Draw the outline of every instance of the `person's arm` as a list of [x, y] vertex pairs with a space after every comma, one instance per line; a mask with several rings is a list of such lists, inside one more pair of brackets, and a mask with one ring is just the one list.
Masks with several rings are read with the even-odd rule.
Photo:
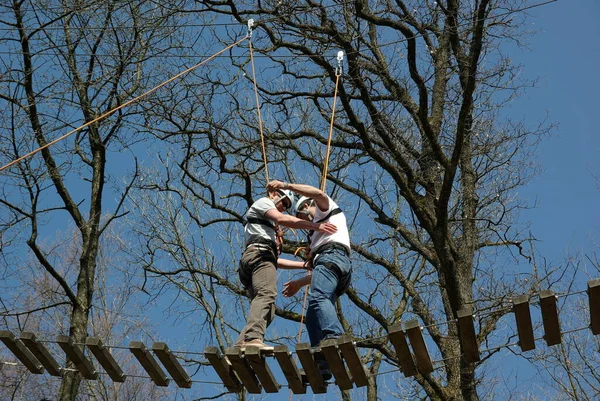
[[277, 267], [280, 269], [305, 269], [305, 262], [303, 261], [298, 261], [290, 260], [282, 258], [278, 258], [277, 263]]
[[315, 223], [308, 221], [300, 219], [294, 216], [284, 214], [280, 212], [276, 209], [271, 209], [264, 213], [265, 217], [275, 222], [279, 225], [291, 228], [307, 230], [312, 230], [316, 231], [323, 232], [330, 234], [337, 232], [337, 228], [334, 224], [328, 223]]
[[290, 297], [296, 294], [300, 288], [310, 284], [312, 276], [310, 275], [306, 275], [296, 280], [290, 281], [285, 283], [281, 294], [285, 297]]
[[308, 185], [304, 184], [290, 183], [275, 180], [267, 183], [267, 189], [270, 190], [284, 189], [288, 189], [302, 196], [305, 196], [314, 200], [318, 208], [322, 211], [327, 211], [329, 208], [329, 199], [325, 193], [319, 189], [315, 187]]

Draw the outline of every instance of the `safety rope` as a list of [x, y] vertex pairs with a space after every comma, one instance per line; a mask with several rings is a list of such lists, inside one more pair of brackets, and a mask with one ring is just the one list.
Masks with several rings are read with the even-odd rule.
[[269, 177], [267, 159], [265, 140], [263, 130], [263, 126], [262, 121], [260, 104], [258, 95], [258, 91], [255, 72], [255, 67], [253, 53], [253, 48], [251, 39], [252, 33], [252, 28], [254, 21], [253, 19], [248, 19], [248, 32], [250, 56], [252, 71], [252, 78], [254, 87], [254, 91], [257, 109], [259, 129], [261, 140], [262, 152], [265, 169], [265, 173], [266, 183], [270, 182], [269, 181]]
[[90, 121], [54, 140], [22, 156], [0, 168], [0, 172], [25, 159], [53, 145], [88, 126], [111, 115], [117, 111], [127, 106], [152, 93], [178, 78], [197, 68], [221, 54], [243, 42], [245, 40], [250, 38], [247, 36], [230, 45], [209, 57], [203, 61], [181, 72], [144, 93], [110, 110]]
[[337, 60], [338, 64], [335, 71], [336, 75], [336, 79], [332, 109], [328, 139], [325, 156], [320, 189], [325, 192], [330, 153], [332, 137], [336, 105], [338, 89], [339, 81], [341, 75], [342, 69], [341, 65], [343, 58], [343, 51], [339, 51], [337, 55]]
[[[269, 177], [267, 156], [266, 149], [265, 139], [261, 114], [261, 110], [258, 93], [258, 88], [256, 78], [252, 43], [251, 39], [252, 35], [252, 27], [254, 23], [254, 19], [248, 19], [248, 37], [252, 74], [252, 79], [253, 83], [258, 119], [259, 130], [261, 141], [261, 146], [264, 165], [265, 173], [265, 179], [267, 184], [270, 182]], [[283, 247], [284, 237], [284, 231], [278, 224], [275, 229], [277, 239], [276, 243], [280, 250]]]
[[[329, 132], [321, 180], [320, 189], [325, 192], [330, 154], [331, 145], [335, 112], [339, 82], [342, 70], [343, 51], [339, 51], [337, 55], [337, 66], [335, 71], [336, 77], [332, 110]], [[308, 290], [309, 286], [305, 286], [300, 323], [299, 334], [298, 332], [297, 342], [300, 342], [303, 329], [303, 325], [306, 308]], [[290, 393], [289, 400], [291, 401], [293, 393], [290, 388]], [[307, 270], [307, 275], [311, 274], [311, 272]], [[301, 249], [300, 247], [295, 254]]]

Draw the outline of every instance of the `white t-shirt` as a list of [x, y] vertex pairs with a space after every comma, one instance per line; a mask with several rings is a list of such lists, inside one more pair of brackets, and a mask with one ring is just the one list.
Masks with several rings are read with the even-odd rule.
[[271, 241], [274, 245], [276, 242], [276, 234], [274, 229], [263, 224], [250, 222], [250, 220], [255, 219], [265, 220], [265, 223], [268, 222], [275, 226], [275, 222], [265, 217], [265, 213], [276, 208], [275, 202], [267, 197], [263, 197], [254, 202], [245, 214], [245, 219], [248, 221], [244, 229], [244, 233], [246, 245], [255, 242]]
[[[343, 245], [351, 252], [349, 236], [346, 219], [344, 213], [340, 213], [333, 215], [327, 220], [320, 223], [328, 222], [334, 224], [337, 228], [337, 233], [331, 234], [316, 231], [312, 234], [310, 246], [311, 250], [316, 250], [325, 244], [335, 243]], [[338, 206], [328, 195], [329, 207], [327, 211], [321, 211], [317, 205], [313, 221], [316, 223], [328, 215], [333, 209], [338, 208]]]

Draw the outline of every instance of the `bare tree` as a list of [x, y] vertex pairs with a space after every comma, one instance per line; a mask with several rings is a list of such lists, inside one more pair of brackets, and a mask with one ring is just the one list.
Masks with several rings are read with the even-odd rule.
[[[561, 330], [566, 333], [562, 337], [561, 342], [558, 346], [537, 351], [532, 358], [535, 362], [536, 367], [542, 377], [547, 378], [543, 382], [548, 398], [557, 399], [586, 401], [596, 399], [600, 394], [600, 377], [598, 370], [600, 359], [596, 351], [600, 346], [599, 340], [591, 331], [589, 295], [580, 291], [575, 291], [574, 295], [559, 298], [560, 322]], [[559, 285], [559, 290], [566, 295], [573, 292], [579, 282], [597, 279], [600, 274], [600, 261], [597, 254], [598, 244], [596, 240], [598, 232], [588, 233], [593, 245], [590, 253], [574, 252], [565, 258], [562, 269], [565, 273]], [[591, 171], [596, 183], [600, 183], [598, 176]]]
[[[180, 36], [174, 34], [178, 4], [163, 6], [151, 1], [70, 1], [52, 2], [19, 0], [0, 6], [2, 64], [0, 73], [1, 135], [1, 161], [3, 166], [38, 148], [42, 151], [1, 172], [1, 213], [2, 254], [7, 267], [3, 279], [7, 287], [20, 273], [20, 268], [32, 255], [35, 259], [36, 278], [43, 277], [53, 297], [41, 296], [30, 305], [18, 303], [20, 298], [9, 299], [9, 293], [2, 293], [2, 302], [11, 307], [5, 312], [29, 317], [37, 312], [63, 314], [64, 329], [76, 344], [82, 344], [92, 328], [90, 318], [95, 302], [103, 299], [97, 295], [99, 249], [101, 239], [111, 225], [124, 214], [123, 203], [137, 175], [137, 161], [130, 150], [144, 139], [136, 135], [135, 125], [139, 118], [139, 107], [133, 105], [114, 113], [115, 108], [163, 81], [165, 76], [156, 57], [176, 47]], [[65, 267], [58, 246], [50, 246], [56, 231], [69, 225], [76, 227], [77, 256]], [[53, 399], [74, 400], [78, 394], [81, 378], [70, 361], [67, 371]], [[51, 142], [68, 131], [75, 134], [49, 147]], [[15, 320], [6, 318], [14, 328]], [[62, 329], [58, 326], [44, 330]]]
[[[211, 32], [223, 47], [243, 35], [246, 22], [252, 17], [258, 23], [251, 38], [255, 56], [270, 176], [318, 185], [334, 98], [334, 82], [342, 66], [327, 187], [351, 219], [355, 284], [339, 307], [347, 329], [356, 337], [373, 374], [383, 366], [399, 366], [396, 354], [383, 339], [391, 326], [416, 317], [423, 326], [436, 369], [433, 373], [419, 372], [414, 381], [398, 383], [398, 397], [446, 400], [478, 400], [478, 391], [493, 390], [483, 366], [517, 334], [501, 335], [497, 329], [514, 295], [531, 293], [551, 285], [558, 271], [533, 263], [527, 224], [519, 220], [519, 211], [528, 206], [515, 191], [536, 174], [535, 145], [548, 132], [549, 126], [528, 127], [503, 115], [502, 108], [531, 83], [520, 80], [504, 46], [520, 43], [526, 3], [481, 1], [292, 2], [288, 1], [239, 2], [198, 0], [199, 12], [220, 16]], [[157, 164], [144, 173], [145, 183], [135, 201], [139, 212], [132, 222], [140, 237], [138, 260], [162, 291], [173, 287], [197, 301], [220, 346], [227, 345], [240, 324], [222, 306], [243, 293], [235, 274], [244, 211], [264, 189], [265, 175], [248, 45], [229, 53], [230, 59], [215, 61], [221, 68], [197, 73], [171, 94], [156, 98], [146, 112], [147, 127], [169, 145], [156, 153]], [[456, 321], [457, 311], [467, 308], [476, 311], [479, 345], [495, 344], [474, 364], [463, 358]], [[278, 315], [293, 322], [300, 321], [300, 301], [278, 301]], [[272, 334], [273, 342], [294, 338], [292, 331], [278, 327]], [[290, 254], [303, 239], [291, 236], [284, 250]], [[371, 382], [367, 399], [376, 400], [382, 390]], [[339, 49], [345, 53], [343, 63], [338, 67], [335, 56]], [[234, 19], [242, 26], [226, 27]]]
[[[125, 266], [124, 253], [119, 251], [124, 241], [110, 228], [102, 239], [97, 260], [96, 281], [94, 300], [90, 313], [89, 335], [100, 338], [108, 346], [119, 365], [128, 377], [126, 383], [114, 383], [106, 374], [100, 374], [97, 380], [87, 381], [80, 388], [78, 399], [117, 400], [156, 400], [174, 397], [174, 390], [156, 387], [149, 379], [143, 377], [147, 375], [128, 350], [122, 348], [127, 339], [151, 337], [154, 328], [145, 315], [143, 300], [136, 296], [139, 278], [137, 272], [117, 267]], [[0, 315], [3, 320], [3, 329], [33, 332], [48, 348], [51, 354], [64, 366], [65, 354], [55, 342], [56, 333], [69, 331], [69, 304], [63, 301], [60, 287], [49, 273], [40, 274], [39, 261], [32, 259], [21, 263], [19, 275], [2, 286], [4, 304]], [[0, 398], [13, 400], [40, 399], [55, 399], [61, 383], [60, 379], [45, 375], [30, 374], [19, 362], [0, 372], [5, 388], [0, 390]], [[70, 281], [75, 279], [79, 259], [81, 255], [80, 242], [77, 231], [68, 230], [58, 234], [52, 244], [39, 244], [47, 249], [53, 249], [57, 257], [55, 264], [61, 267], [61, 274]], [[3, 352], [3, 361], [14, 360], [8, 352]]]

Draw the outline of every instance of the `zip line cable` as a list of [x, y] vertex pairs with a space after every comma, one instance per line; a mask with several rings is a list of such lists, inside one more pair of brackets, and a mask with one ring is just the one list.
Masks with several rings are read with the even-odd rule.
[[0, 172], [25, 159], [51, 146], [88, 126], [105, 118], [111, 115], [117, 111], [139, 100], [180, 77], [197, 68], [219, 55], [243, 42], [245, 40], [250, 38], [247, 36], [221, 50], [208, 58], [197, 64], [179, 73], [151, 89], [144, 93], [103, 114], [58, 138], [24, 155], [0, 168]]
[[[239, 26], [240, 22], [224, 22], [222, 23], [192, 23], [181, 25], [161, 25], [161, 28], [194, 28], [217, 27], [223, 26], [230, 27]], [[273, 17], [266, 18], [260, 22], [264, 24], [282, 20], [282, 16], [309, 14], [315, 9], [315, 5], [296, 9], [291, 12]], [[512, 14], [550, 4], [559, 0], [547, 0], [526, 6], [488, 17], [485, 19], [491, 19]], [[355, 1], [350, 1], [337, 4], [319, 6], [319, 10], [343, 6], [352, 5]], [[139, 29], [139, 26], [127, 25], [109, 28], [112, 30], [116, 30]], [[99, 27], [88, 26], [79, 28], [91, 31], [104, 31], [109, 30], [105, 27]], [[64, 27], [57, 27], [45, 26], [44, 30], [64, 31]], [[15, 28], [8, 28], [0, 27], [0, 32], [6, 31], [9, 32]], [[189, 14], [194, 11], [201, 12], [203, 10], [192, 10], [185, 13]], [[24, 12], [33, 12], [34, 10], [20, 9]], [[55, 10], [59, 8], [47, 8], [44, 10]], [[469, 23], [473, 22], [478, 20], [470, 20]], [[54, 22], [61, 21], [59, 19]]]
[[[548, 0], [542, 2], [507, 11], [506, 12], [491, 16], [468, 21], [462, 24], [460, 24], [456, 27], [464, 27], [471, 24], [485, 19], [492, 20], [496, 18], [503, 17], [528, 10], [558, 2], [558, 0]], [[373, 49], [378, 49], [405, 42], [409, 40], [416, 39], [425, 36], [420, 33], [415, 33], [414, 35], [394, 41], [381, 44], [377, 46], [372, 46]], [[301, 54], [293, 55], [281, 55], [274, 56], [258, 55], [253, 57], [258, 58], [269, 58], [273, 59], [296, 58], [300, 58], [305, 57], [310, 58], [323, 56], [316, 54], [311, 55]], [[165, 57], [171, 58], [175, 57], [182, 58], [189, 58], [208, 57], [205, 55], [195, 55], [191, 56], [179, 55], [164, 55], [162, 56], [155, 56], [156, 58]], [[97, 56], [116, 57], [116, 54], [86, 54], [80, 53], [80, 55], [93, 56]], [[0, 54], [6, 54], [10, 55], [19, 54], [24, 54], [21, 52], [0, 51]], [[280, 18], [270, 18], [260, 22], [264, 24], [272, 21], [276, 21]], [[362, 53], [358, 51], [353, 52], [346, 52], [347, 55], [361, 55]], [[40, 52], [35, 55], [54, 55], [54, 53], [48, 53]], [[220, 57], [247, 57], [243, 55], [237, 56], [217, 56]], [[194, 24], [192, 25], [185, 25], [185, 27], [192, 27], [197, 26]], [[203, 26], [211, 26], [210, 24], [208, 25], [200, 25]], [[326, 8], [331, 6], [325, 6], [322, 8]], [[233, 23], [230, 25], [238, 25]]]
[[[240, 22], [225, 22], [221, 23], [208, 23], [204, 24], [194, 23], [182, 25], [187, 28], [200, 28], [226, 26], [239, 26]], [[305, 7], [299, 7], [287, 13], [284, 13], [283, 16], [304, 14], [308, 14], [314, 11], [316, 7], [313, 4]], [[117, 30], [132, 29], [138, 29], [141, 27], [131, 25], [129, 26], [125, 25], [111, 28], [101, 27], [94, 27], [88, 26], [80, 28], [92, 31], [96, 30], [103, 31], [117, 29]], [[354, 4], [353, 0], [352, 1], [342, 2], [338, 4], [324, 5], [319, 6], [318, 9], [321, 10]], [[283, 19], [281, 14], [280, 15], [263, 20], [262, 22], [267, 23]], [[46, 11], [63, 11], [64, 7], [48, 7], [43, 9]], [[91, 11], [96, 12], [97, 9], [91, 10], [92, 6], [71, 11], [78, 12]], [[55, 27], [46, 26], [44, 30], [64, 31], [63, 27]], [[160, 28], [179, 28], [179, 25], [161, 25]], [[186, 15], [195, 12], [201, 13], [205, 10], [185, 10]], [[35, 12], [37, 9], [25, 9], [21, 8], [20, 12]], [[0, 27], [0, 32], [5, 31], [10, 31], [14, 28], [6, 28]], [[58, 19], [53, 22], [61, 21]]]

